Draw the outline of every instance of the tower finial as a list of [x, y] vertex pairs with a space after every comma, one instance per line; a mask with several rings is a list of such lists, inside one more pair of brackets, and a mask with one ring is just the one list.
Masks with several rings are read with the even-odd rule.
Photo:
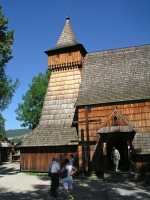
[[67, 13], [66, 20], [70, 20], [69, 15], [69, 8], [67, 6]]

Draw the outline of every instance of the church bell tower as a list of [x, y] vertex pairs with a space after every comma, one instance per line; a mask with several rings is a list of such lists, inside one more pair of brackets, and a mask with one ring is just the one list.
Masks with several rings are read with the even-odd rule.
[[67, 15], [66, 19], [66, 23], [57, 43], [54, 47], [44, 52], [48, 55], [48, 69], [52, 71], [46, 95], [44, 103], [41, 117], [40, 121], [40, 125], [49, 125], [54, 127], [57, 126], [71, 126], [74, 117], [75, 109], [75, 104], [78, 94], [79, 87], [81, 82], [81, 71], [83, 64], [84, 57], [87, 53], [83, 45], [78, 43], [70, 23], [70, 19]]

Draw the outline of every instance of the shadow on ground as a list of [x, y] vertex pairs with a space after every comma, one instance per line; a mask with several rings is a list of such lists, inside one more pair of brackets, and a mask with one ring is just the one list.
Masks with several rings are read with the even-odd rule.
[[141, 199], [146, 200], [150, 200], [150, 192], [146, 191], [142, 186], [137, 184], [137, 183], [128, 182], [126, 183], [106, 183], [107, 191], [109, 200], [125, 200], [123, 199], [132, 200], [137, 200]]
[[[85, 180], [82, 182], [79, 180], [75, 180], [74, 183], [74, 191], [75, 199], [78, 200], [84, 199], [87, 200], [107, 200], [107, 197], [105, 189], [101, 184], [101, 181], [97, 180], [96, 181], [92, 180], [93, 181]], [[25, 200], [29, 199], [36, 200], [34, 199], [43, 200], [50, 199], [49, 194], [49, 186], [42, 184], [44, 185], [39, 185], [35, 183], [34, 187], [34, 191], [28, 191], [20, 193], [15, 192], [11, 191], [6, 188], [0, 188], [0, 199], [3, 200]], [[60, 181], [59, 195], [58, 199], [61, 200], [66, 199], [62, 185], [62, 184]], [[43, 181], [47, 179], [45, 178], [44, 178]], [[40, 176], [39, 179], [41, 178]]]
[[[28, 181], [24, 181], [28, 184], [30, 184], [30, 178], [32, 178], [32, 175], [26, 174], [24, 173], [24, 176], [20, 175], [23, 174], [23, 173], [18, 171], [18, 168], [12, 167], [12, 165], [1, 165], [0, 168], [0, 181], [3, 181], [7, 177], [9, 182], [9, 176], [13, 182], [12, 188], [11, 186], [7, 187], [7, 185], [2, 187], [2, 184], [0, 184], [0, 200], [29, 200], [27, 199], [34, 200], [45, 200], [50, 199], [49, 195], [50, 191], [50, 184], [51, 182], [49, 177], [45, 176], [36, 176], [36, 180], [38, 179], [42, 181], [41, 185], [38, 182], [31, 185], [31, 190], [25, 188], [30, 188], [29, 185], [22, 185], [18, 186], [16, 176], [20, 178], [24, 178]], [[92, 180], [76, 178], [75, 177], [73, 185], [74, 189], [74, 195], [76, 200], [82, 200], [80, 199], [89, 200], [107, 200], [107, 195], [105, 187], [102, 179]], [[62, 185], [61, 180], [60, 181], [59, 195], [58, 200], [61, 200], [66, 199]], [[20, 186], [20, 191], [16, 189], [17, 188], [19, 188]], [[24, 184], [23, 180], [21, 183]]]

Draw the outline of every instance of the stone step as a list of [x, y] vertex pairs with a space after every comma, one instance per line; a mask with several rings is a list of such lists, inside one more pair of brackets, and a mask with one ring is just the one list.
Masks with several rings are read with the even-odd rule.
[[136, 182], [136, 178], [108, 178], [103, 180], [107, 183], [125, 183], [132, 182]]
[[115, 172], [108, 172], [104, 173], [103, 177], [106, 182], [127, 182], [125, 181], [130, 182], [134, 182], [136, 181], [135, 176], [135, 174], [131, 172], [126, 172], [119, 171]]
[[128, 178], [135, 177], [134, 173], [130, 172], [126, 172], [118, 171], [116, 172], [108, 172], [104, 173], [104, 178], [124, 178], [124, 177]]

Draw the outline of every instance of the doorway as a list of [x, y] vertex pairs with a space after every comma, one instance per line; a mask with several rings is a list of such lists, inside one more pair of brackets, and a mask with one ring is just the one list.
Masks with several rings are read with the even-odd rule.
[[108, 140], [107, 145], [107, 170], [112, 170], [113, 166], [113, 164], [111, 158], [111, 153], [113, 146], [119, 151], [120, 155], [120, 159], [118, 169], [124, 171], [128, 170], [128, 154], [127, 143], [125, 139], [119, 136], [115, 136], [113, 137], [112, 137]]

